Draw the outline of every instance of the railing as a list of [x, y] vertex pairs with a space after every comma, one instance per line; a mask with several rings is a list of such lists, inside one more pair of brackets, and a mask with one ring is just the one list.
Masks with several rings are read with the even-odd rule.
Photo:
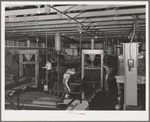
[[[56, 91], [51, 91], [51, 93], [55, 93], [68, 94], [72, 94], [77, 95], [63, 108], [62, 109], [62, 110], [66, 110], [70, 105], [72, 103], [77, 99], [79, 98], [81, 104], [82, 102], [82, 94], [83, 90], [82, 89], [82, 85], [75, 90], [78, 90], [80, 89], [80, 91], [76, 92], [70, 92]], [[63, 99], [64, 99], [64, 98], [63, 97]]]
[[[78, 97], [80, 95], [78, 95], [70, 101], [62, 110], [66, 110]], [[81, 99], [80, 104], [82, 101]]]
[[15, 110], [19, 110], [18, 109], [11, 99], [9, 97], [6, 92], [5, 95], [6, 98]]
[[78, 92], [68, 92], [56, 91], [51, 91], [51, 93], [55, 93], [68, 94], [77, 94], [78, 98], [80, 95], [80, 103], [82, 103], [82, 90]]
[[17, 108], [13, 101], [9, 98], [8, 94], [5, 92], [5, 96], [9, 102], [15, 110], [19, 110], [19, 101], [20, 103], [19, 97], [20, 93], [19, 95], [20, 91], [26, 90], [24, 89], [27, 87], [23, 87], [23, 88], [18, 89], [20, 88], [16, 89], [12, 89], [12, 91], [16, 91], [11, 94], [13, 94], [17, 93]]

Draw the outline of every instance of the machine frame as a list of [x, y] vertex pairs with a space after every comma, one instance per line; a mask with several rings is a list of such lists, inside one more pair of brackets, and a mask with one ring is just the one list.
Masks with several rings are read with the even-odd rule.
[[19, 76], [21, 77], [23, 74], [23, 55], [27, 54], [31, 55], [35, 55], [35, 85], [38, 86], [38, 82], [39, 70], [39, 60], [38, 62], [39, 51], [37, 50], [20, 50], [19, 53]]
[[[85, 67], [84, 66], [85, 54], [96, 54], [101, 55], [101, 63], [100, 61], [101, 65], [101, 69], [100, 67], [101, 71], [101, 81], [100, 79], [101, 89], [103, 86], [103, 65], [104, 51], [102, 50], [82, 50], [82, 70], [81, 68], [82, 72], [82, 76], [81, 74], [83, 80], [84, 76], [84, 71]], [[94, 69], [94, 68], [93, 67], [93, 69]]]

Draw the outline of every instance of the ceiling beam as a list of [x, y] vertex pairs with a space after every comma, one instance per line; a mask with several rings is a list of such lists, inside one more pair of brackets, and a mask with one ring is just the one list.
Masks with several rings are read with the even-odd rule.
[[[103, 9], [113, 8], [126, 7], [132, 7], [134, 6], [131, 4], [132, 5], [127, 4], [129, 5], [79, 5], [72, 7], [71, 5], [69, 6], [57, 6], [57, 8], [59, 11], [66, 12], [70, 13], [70, 11], [83, 11], [87, 10], [100, 9], [98, 10]], [[41, 13], [45, 13], [45, 9], [43, 8], [33, 8], [31, 9], [15, 10], [9, 10], [5, 12], [5, 16], [20, 15], [36, 14], [39, 14], [39, 12]], [[51, 9], [50, 13], [51, 12], [52, 13], [56, 13], [57, 11], [55, 9]], [[34, 4], [33, 5], [37, 6], [44, 5], [42, 4]], [[141, 5], [137, 5], [133, 7], [137, 7], [139, 7], [137, 6], [141, 7]], [[11, 6], [15, 8], [16, 7], [17, 7], [17, 6], [13, 6]], [[33, 4], [29, 4], [28, 6], [30, 6]], [[4, 7], [7, 7], [7, 4], [5, 4], [6, 6]], [[23, 5], [22, 6], [23, 7], [27, 5]], [[22, 7], [20, 6], [18, 6], [19, 7]]]
[[[46, 28], [55, 28], [70, 27], [79, 27], [78, 24], [74, 23], [75, 24], [68, 24], [58, 25], [60, 24], [56, 25], [58, 24], [54, 25], [42, 25], [38, 26], [40, 25], [33, 26], [19, 27], [7, 27], [4, 29], [8, 30], [12, 30], [27, 29], [31, 29]], [[109, 22], [100, 22], [91, 24], [90, 26], [100, 26], [103, 25], [101, 26], [116, 24], [120, 24], [118, 25], [123, 24], [134, 24], [134, 21], [118, 21], [120, 22], [116, 21], [113, 21]], [[145, 23], [145, 20], [139, 20], [138, 23]], [[86, 26], [90, 23], [84, 23], [85, 27]]]
[[[128, 4], [124, 5], [126, 4], [122, 5], [112, 5], [114, 4], [110, 5], [100, 5], [102, 4], [96, 5], [94, 5], [90, 4], [92, 5], [88, 4], [90, 5], [85, 4], [81, 5], [79, 3], [79, 5], [72, 7], [74, 8], [69, 9], [69, 11], [82, 11], [96, 9], [100, 10], [101, 9], [109, 9], [113, 8], [126, 7], [133, 7], [132, 3], [131, 5]], [[63, 8], [64, 7], [65, 7], [64, 5], [63, 7], [57, 7], [58, 10], [62, 11], [64, 10], [62, 10]], [[134, 7], [141, 7], [141, 5], [134, 5]]]
[[[45, 31], [50, 31], [54, 33], [57, 31], [63, 32], [64, 31], [71, 31], [80, 32], [79, 28], [77, 27], [66, 27], [62, 28], [46, 28], [48, 29], [44, 28], [34, 28], [20, 29], [14, 29], [16, 30], [9, 28], [11, 29], [7, 29], [4, 31], [9, 32], [19, 32], [17, 33], [21, 32], [25, 32], [23, 33], [28, 32], [34, 32], [38, 31], [36, 32], [40, 31], [41, 32], [42, 31], [47, 32]], [[110, 25], [97, 26], [95, 29], [97, 31], [103, 32], [104, 30], [112, 28], [119, 28], [124, 29], [122, 28], [127, 27], [131, 29], [133, 28], [133, 24], [127, 24], [113, 25], [114, 24]], [[145, 27], [145, 24], [139, 24], [139, 26], [137, 27], [141, 28]]]
[[5, 11], [5, 16], [12, 16], [16, 15], [14, 16], [19, 15], [24, 15], [22, 16], [29, 15], [39, 14], [46, 13], [50, 13], [50, 8], [48, 12], [48, 8], [47, 10], [44, 6], [44, 8], [37, 8], [31, 9], [19, 10]]
[[[65, 19], [67, 20], [61, 20], [49, 21], [45, 20], [41, 21], [25, 22], [8, 22], [10, 23], [6, 22], [5, 24], [5, 27], [22, 26], [26, 26], [35, 25], [46, 25], [61, 24], [71, 24], [76, 23], [72, 20], [71, 20]], [[132, 20], [133, 20], [132, 16], [120, 16], [118, 17], [114, 17], [98, 18], [89, 18], [88, 20], [87, 18], [85, 22], [84, 20], [85, 20], [85, 19], [80, 19], [76, 19], [80, 22], [82, 22], [82, 20], [84, 25], [84, 23], [99, 22], [103, 22], [116, 21]], [[141, 15], [143, 16], [139, 16], [139, 19], [145, 19], [145, 15]]]
[[[90, 14], [90, 17], [105, 16], [117, 16], [121, 15], [134, 14], [132, 15], [137, 14], [144, 14], [146, 12], [145, 8], [140, 8], [138, 9], [132, 9], [116, 10], [115, 9], [113, 10], [102, 11], [90, 12], [86, 12], [78, 16], [77, 18], [84, 18], [89, 17]], [[27, 21], [31, 21], [46, 20], [53, 20], [58, 19], [58, 17], [56, 13], [55, 15], [51, 15], [37, 16], [22, 17], [10, 18], [12, 19], [8, 18], [5, 18], [5, 22], [10, 22], [14, 21], [12, 22]], [[80, 13], [70, 13], [68, 14], [66, 15], [68, 16], [64, 15], [63, 14], [61, 19], [66, 19], [69, 17], [66, 17], [69, 16], [72, 18], [79, 14]]]

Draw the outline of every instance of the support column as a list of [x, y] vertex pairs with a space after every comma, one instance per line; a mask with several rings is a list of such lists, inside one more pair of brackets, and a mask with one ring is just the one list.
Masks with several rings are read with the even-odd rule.
[[95, 49], [94, 48], [94, 39], [91, 39], [91, 50]]
[[36, 51], [35, 58], [35, 85], [38, 86], [38, 82], [39, 70], [39, 64], [38, 57], [39, 53], [37, 49]]
[[108, 41], [106, 37], [105, 49], [107, 49], [107, 42], [108, 44], [107, 40]]
[[23, 64], [22, 66], [23, 60], [23, 55], [21, 54], [19, 54], [19, 76], [21, 77], [23, 74]]
[[81, 77], [83, 80], [84, 76], [84, 59], [85, 61], [84, 56], [85, 56], [82, 52], [82, 64], [81, 65], [82, 67], [81, 72], [82, 70], [81, 74], [82, 72], [82, 77]]
[[59, 57], [60, 59], [59, 55], [59, 51], [61, 51], [61, 36], [59, 32], [56, 32], [55, 35], [55, 49], [57, 52], [58, 57], [57, 64], [57, 89], [59, 92], [60, 88], [60, 61]]
[[114, 47], [113, 45], [114, 49], [114, 54], [116, 55], [117, 54], [116, 51], [116, 40], [114, 40]]
[[59, 51], [57, 51], [58, 58], [57, 63], [57, 89], [59, 92], [60, 86], [60, 73], [58, 72], [60, 72], [59, 68], [60, 70], [59, 59]]
[[112, 45], [111, 43], [112, 47], [112, 50], [114, 50], [114, 46], [113, 48], [114, 44], [114, 39], [112, 39]]
[[101, 86], [100, 86], [102, 90], [103, 86], [103, 61], [104, 55], [102, 53], [101, 58], [101, 79], [100, 83], [101, 81]]
[[[46, 33], [46, 43], [45, 47], [47, 48], [48, 46], [47, 45], [47, 30]], [[47, 61], [47, 56], [48, 58], [47, 53], [48, 51], [46, 50], [48, 49], [45, 50], [46, 54], [46, 61]], [[46, 63], [47, 63], [47, 62], [46, 62]]]
[[55, 50], [57, 51], [61, 51], [61, 36], [59, 32], [56, 32], [55, 35]]

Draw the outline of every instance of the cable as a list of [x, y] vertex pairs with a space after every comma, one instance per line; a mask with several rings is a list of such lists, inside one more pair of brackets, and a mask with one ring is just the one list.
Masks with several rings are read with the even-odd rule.
[[129, 49], [130, 59], [132, 59], [131, 50], [131, 46], [133, 39], [135, 35], [135, 28], [136, 30], [135, 25], [134, 23], [134, 28], [133, 33], [131, 38], [130, 45]]
[[82, 56], [81, 47], [82, 49], [81, 45], [82, 47], [82, 31], [80, 34], [80, 57], [79, 55], [80, 59]]

